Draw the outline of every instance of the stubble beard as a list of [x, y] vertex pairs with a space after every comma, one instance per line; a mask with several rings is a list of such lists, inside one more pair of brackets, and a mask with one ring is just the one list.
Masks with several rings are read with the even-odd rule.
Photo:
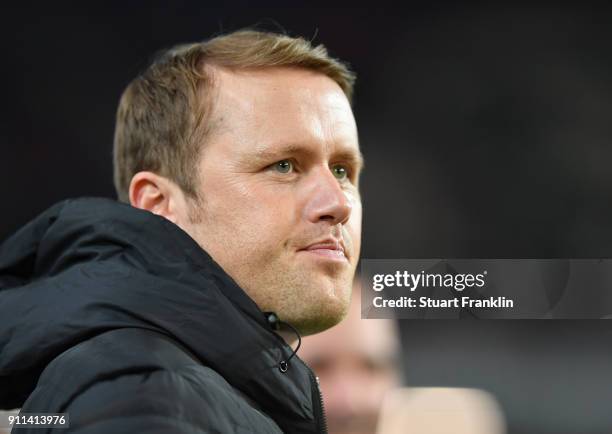
[[343, 319], [347, 312], [352, 288], [352, 273], [348, 269], [337, 271], [336, 275], [323, 274], [321, 270], [308, 268], [297, 262], [285, 265], [283, 262], [271, 263], [259, 274], [259, 278], [250, 283], [245, 283], [247, 293], [255, 300], [262, 310], [276, 312], [280, 319], [291, 324], [303, 335], [313, 334], [327, 329], [335, 325]]
[[[207, 248], [203, 241], [206, 235], [201, 232], [202, 228], [213, 228], [215, 223], [206, 215], [204, 200], [191, 200], [188, 219], [195, 239], [203, 250], [207, 251], [257, 305], [264, 312], [275, 312], [281, 320], [290, 323], [303, 335], [314, 334], [334, 326], [347, 315], [355, 269], [355, 264], [343, 265], [336, 264], [307, 266], [295, 257], [296, 253], [286, 249], [279, 253], [267, 255], [248, 242], [242, 243], [241, 247], [232, 247], [233, 242], [226, 239], [225, 249], [234, 251], [234, 255], [223, 261]], [[223, 240], [212, 241], [220, 246]]]

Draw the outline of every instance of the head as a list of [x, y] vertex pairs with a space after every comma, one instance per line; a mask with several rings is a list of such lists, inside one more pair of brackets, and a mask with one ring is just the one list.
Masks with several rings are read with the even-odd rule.
[[306, 335], [335, 325], [346, 314], [354, 274], [360, 251], [361, 225], [361, 202], [358, 184], [362, 161], [351, 104], [354, 76], [343, 63], [329, 57], [323, 46], [314, 47], [303, 39], [253, 31], [239, 31], [201, 43], [179, 46], [165, 52], [140, 76], [131, 83], [122, 96], [118, 110], [114, 148], [116, 188], [120, 199], [169, 219], [189, 234], [245, 291], [263, 311], [272, 311]]
[[379, 415], [385, 394], [394, 387], [401, 386], [400, 347], [397, 326], [393, 320], [385, 319], [361, 319], [361, 290], [356, 287], [347, 317], [337, 326], [332, 329], [304, 339], [299, 355], [314, 371], [319, 378], [327, 416], [330, 434], [373, 434], [376, 430]]

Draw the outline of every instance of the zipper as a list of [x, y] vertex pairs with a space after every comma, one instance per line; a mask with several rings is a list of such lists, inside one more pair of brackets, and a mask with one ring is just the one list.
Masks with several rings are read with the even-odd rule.
[[318, 431], [322, 434], [328, 434], [327, 422], [323, 400], [322, 394], [320, 390], [318, 377], [314, 373], [312, 369], [304, 362], [300, 359], [299, 359], [302, 363], [307, 369], [309, 373], [311, 381], [311, 387], [313, 398], [313, 407], [315, 411], [315, 416], [318, 422]]
[[295, 350], [288, 346], [282, 337], [277, 333], [272, 333], [284, 346], [289, 348], [292, 352], [291, 356], [285, 360], [281, 360], [278, 365], [280, 372], [286, 373], [289, 366], [288, 363], [293, 358], [298, 361], [305, 367], [309, 374], [311, 386], [311, 392], [313, 399], [313, 406], [314, 414], [317, 424], [317, 429], [320, 434], [328, 434], [328, 429], [322, 394], [319, 385], [319, 380], [312, 369], [301, 359], [296, 355], [301, 345], [301, 337], [298, 331], [292, 326], [279, 320], [278, 316], [273, 312], [264, 312], [268, 325], [274, 330], [278, 330], [280, 322], [284, 324], [294, 331], [298, 338], [298, 344]]

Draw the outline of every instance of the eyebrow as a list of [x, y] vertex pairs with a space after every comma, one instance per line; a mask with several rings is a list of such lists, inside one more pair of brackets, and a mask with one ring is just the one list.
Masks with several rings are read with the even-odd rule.
[[364, 157], [361, 151], [354, 152], [349, 150], [344, 152], [344, 150], [336, 153], [335, 155], [342, 160], [351, 162], [355, 166], [357, 170], [361, 170], [365, 167], [365, 162]]
[[[254, 158], [261, 161], [269, 161], [286, 156], [288, 154], [300, 154], [309, 156], [313, 156], [316, 152], [308, 148], [308, 147], [297, 144], [289, 144], [280, 146], [273, 150], [267, 150], [265, 149], [256, 151]], [[352, 163], [359, 170], [363, 169], [365, 164], [364, 157], [360, 150], [356, 151], [352, 149], [345, 148], [335, 151], [332, 155], [334, 159], [338, 159]]]

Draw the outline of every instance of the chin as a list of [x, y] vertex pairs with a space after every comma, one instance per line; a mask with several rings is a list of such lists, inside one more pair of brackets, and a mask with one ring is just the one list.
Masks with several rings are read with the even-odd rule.
[[[293, 266], [275, 267], [261, 274], [266, 277], [255, 282], [244, 279], [249, 285], [242, 286], [262, 311], [275, 312], [281, 320], [290, 324], [298, 330], [302, 336], [318, 333], [336, 325], [345, 317], [349, 309], [353, 282], [354, 270], [344, 268], [341, 273], [335, 272], [330, 274], [319, 267], [314, 268], [301, 266], [297, 269]], [[283, 276], [282, 280], [276, 276]]]
[[303, 336], [315, 334], [326, 330], [336, 325], [342, 321], [348, 313], [350, 301], [350, 294], [347, 296], [326, 297], [318, 302], [313, 304], [309, 309], [304, 309], [300, 312], [295, 312], [296, 314], [293, 319], [292, 325], [294, 325]]

